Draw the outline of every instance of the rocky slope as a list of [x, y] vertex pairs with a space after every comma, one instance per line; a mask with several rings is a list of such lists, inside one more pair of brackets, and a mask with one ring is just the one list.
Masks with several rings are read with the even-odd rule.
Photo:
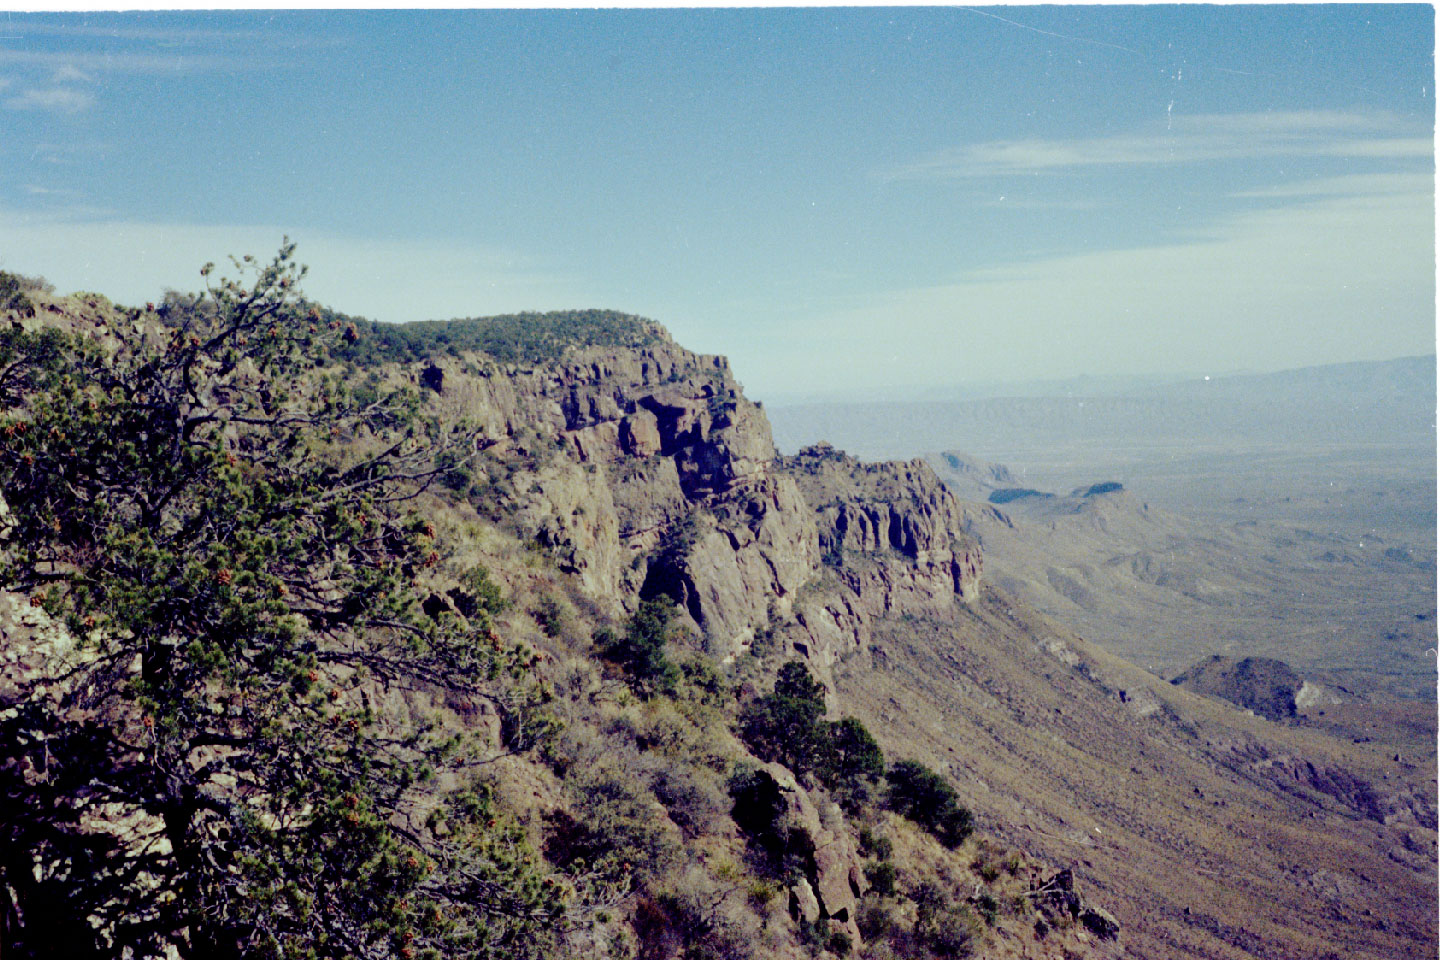
[[[949, 771], [987, 830], [1022, 848], [1038, 850], [1104, 891], [1130, 955], [1152, 957], [1420, 956], [1433, 947], [1435, 923], [1420, 905], [1434, 900], [1434, 757], [1398, 763], [1374, 745], [1349, 745], [1309, 731], [1284, 731], [1196, 697], [1102, 652], [982, 582], [979, 541], [1015, 529], [1001, 509], [957, 502], [924, 462], [865, 464], [823, 445], [775, 459], [763, 414], [742, 397], [723, 361], [687, 355], [667, 342], [632, 359], [589, 356], [546, 370], [506, 372], [517, 385], [517, 409], [549, 411], [548, 432], [534, 442], [557, 451], [555, 459], [523, 475], [515, 496], [521, 525], [554, 550], [561, 565], [609, 591], [620, 606], [657, 593], [679, 600], [712, 649], [747, 675], [759, 646], [799, 654], [829, 683], [833, 711], [860, 715], [892, 756], [916, 756]], [[1097, 492], [1040, 505], [1063, 528], [1102, 538], [1115, 528], [1154, 525], [1124, 492]], [[509, 414], [497, 420], [494, 452], [526, 453], [523, 427]], [[1160, 570], [1145, 582], [1211, 604], [1213, 586], [1195, 579], [1171, 582]], [[589, 568], [587, 557], [612, 552], [630, 561]], [[1237, 596], [1266, 590], [1231, 574]], [[559, 495], [553, 477], [564, 475], [575, 494]]]
[[[376, 706], [401, 716], [425, 714], [488, 745], [485, 780], [505, 815], [515, 818], [554, 870], [581, 869], [598, 845], [633, 864], [631, 893], [573, 933], [573, 955], [783, 957], [921, 950], [944, 935], [947, 950], [1019, 957], [1115, 955], [1118, 924], [1069, 875], [996, 840], [978, 837], [953, 850], [872, 801], [844, 811], [815, 777], [759, 763], [733, 731], [742, 704], [770, 686], [778, 664], [799, 656], [825, 684], [838, 714], [832, 666], [870, 651], [876, 626], [894, 616], [939, 615], [978, 596], [979, 555], [959, 528], [959, 507], [923, 463], [862, 468], [844, 457], [818, 471], [776, 458], [765, 416], [741, 394], [724, 359], [685, 352], [656, 326], [629, 327], [627, 344], [570, 344], [549, 357], [437, 351], [418, 362], [356, 362], [340, 372], [367, 387], [408, 383], [439, 418], [473, 427], [476, 458], [455, 468], [421, 506], [449, 557], [415, 581], [438, 613], [454, 611], [455, 583], [476, 566], [486, 568], [508, 602], [491, 633], [536, 651], [527, 666], [549, 705], [538, 721], [552, 732], [539, 750], [494, 710], [429, 689], [367, 691]], [[35, 682], [64, 699], [73, 641], [26, 596], [1, 596], [0, 710], [16, 718]], [[591, 638], [618, 630], [644, 600], [672, 599], [681, 616], [668, 644], [685, 678], [671, 695], [636, 698]], [[36, 315], [8, 319], [25, 328], [60, 326], [113, 351], [131, 335], [154, 341], [167, 310], [121, 311], [99, 297], [80, 300], [36, 294]], [[156, 816], [139, 807], [85, 813], [76, 829], [114, 836], [117, 857], [140, 857], [161, 828]], [[44, 888], [0, 897], [4, 942], [24, 956], [45, 938]], [[742, 819], [734, 795], [735, 777], [764, 774], [775, 796], [767, 817]], [[777, 836], [790, 838], [783, 883], [757, 866], [756, 851]], [[37, 876], [59, 884], [60, 863], [35, 850]], [[801, 489], [818, 484], [837, 492], [817, 511]], [[3, 776], [28, 785], [36, 771], [0, 763]], [[985, 867], [987, 855], [1011, 865], [1002, 874]], [[888, 876], [883, 892], [872, 889], [871, 875]]]
[[[347, 376], [412, 383], [441, 418], [475, 424], [479, 457], [425, 505], [458, 558], [488, 567], [512, 603], [496, 627], [538, 651], [531, 667], [552, 694], [557, 738], [543, 753], [506, 753], [496, 717], [458, 718], [494, 733], [493, 788], [556, 864], [567, 863], [594, 825], [643, 834], [648, 852], [635, 871], [649, 878], [576, 955], [675, 957], [703, 942], [719, 956], [798, 957], [845, 953], [837, 933], [862, 957], [934, 954], [939, 933], [916, 939], [942, 901], [957, 924], [946, 944], [987, 957], [1402, 957], [1434, 953], [1434, 759], [1399, 763], [1369, 744], [1340, 744], [1308, 731], [1286, 730], [1176, 687], [1100, 651], [985, 582], [973, 510], [957, 501], [926, 463], [864, 464], [824, 446], [777, 458], [764, 412], [744, 397], [724, 358], [691, 354], [650, 326], [630, 346], [576, 343], [547, 358], [436, 350], [420, 362], [355, 365]], [[732, 733], [740, 706], [771, 686], [778, 665], [796, 656], [826, 685], [830, 716], [859, 716], [893, 759], [915, 758], [944, 773], [976, 815], [979, 834], [954, 851], [882, 807], [853, 818], [811, 778], [758, 762]], [[673, 599], [686, 627], [669, 645], [702, 649], [676, 698], [635, 699], [590, 640], [653, 598]], [[782, 893], [747, 871], [760, 830], [804, 839]], [[742, 824], [725, 779], [744, 770], [770, 800], [762, 826]], [[38, 322], [109, 323], [101, 306], [42, 299]], [[6, 659], [28, 671], [32, 631], [6, 631]], [[875, 888], [884, 861], [901, 896], [885, 898]]]

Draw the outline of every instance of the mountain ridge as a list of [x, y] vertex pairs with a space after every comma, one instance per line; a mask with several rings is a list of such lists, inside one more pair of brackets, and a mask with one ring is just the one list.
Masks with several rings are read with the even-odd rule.
[[[366, 390], [402, 388], [443, 423], [467, 423], [475, 448], [422, 503], [439, 539], [491, 572], [508, 605], [496, 613], [496, 629], [536, 651], [526, 667], [542, 686], [559, 733], [547, 747], [497, 751], [492, 788], [560, 871], [587, 845], [635, 832], [657, 854], [626, 853], [637, 883], [574, 955], [594, 955], [607, 935], [646, 956], [669, 957], [700, 944], [724, 956], [906, 955], [1224, 957], [1423, 956], [1433, 947], [1434, 842], [1433, 759], [1401, 766], [1378, 744], [1352, 744], [1277, 726], [1180, 689], [1098, 649], [990, 584], [962, 505], [923, 460], [873, 465], [824, 447], [778, 457], [764, 411], [743, 396], [725, 358], [688, 353], [666, 338], [640, 345], [575, 344], [521, 363], [465, 349], [370, 367], [332, 365]], [[831, 791], [818, 772], [760, 764], [741, 737], [785, 662], [798, 661], [823, 685], [824, 717], [861, 719], [889, 757], [923, 760], [973, 812], [980, 832], [953, 850], [880, 803]], [[641, 615], [652, 602], [672, 605], [677, 626], [658, 648], [678, 662], [675, 697], [637, 694], [607, 651], [648, 642]], [[151, 322], [145, 312], [39, 296], [37, 318], [11, 318], [23, 330], [58, 324], [106, 338]], [[445, 560], [418, 580], [437, 616], [456, 610]], [[457, 718], [503, 746], [514, 721], [470, 707]], [[758, 821], [739, 804], [757, 796], [779, 805]], [[755, 865], [777, 848], [788, 872], [767, 876]], [[12, 645], [30, 634], [18, 627], [5, 636], [27, 670], [36, 658]], [[898, 864], [878, 855], [879, 836], [905, 855]]]

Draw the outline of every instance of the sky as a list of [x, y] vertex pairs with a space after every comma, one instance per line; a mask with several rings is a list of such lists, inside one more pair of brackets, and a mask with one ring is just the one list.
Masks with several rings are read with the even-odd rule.
[[287, 234], [298, 242], [309, 296], [349, 313], [396, 322], [576, 307], [606, 307], [659, 319], [685, 347], [728, 355], [749, 396], [766, 401], [917, 396], [960, 384], [1092, 376], [1221, 374], [1430, 353], [1435, 350], [1434, 11], [1429, 5], [1217, 6], [1199, 5], [797, 9], [0, 14], [0, 269], [43, 275], [62, 290], [96, 290], [128, 304], [201, 287], [200, 266], [238, 253], [271, 254]]

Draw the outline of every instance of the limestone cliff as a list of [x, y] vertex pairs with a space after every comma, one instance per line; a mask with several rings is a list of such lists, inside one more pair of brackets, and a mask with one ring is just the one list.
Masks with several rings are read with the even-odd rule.
[[[553, 555], [562, 570], [576, 574], [590, 596], [613, 613], [632, 608], [642, 598], [666, 594], [677, 602], [717, 657], [735, 657], [762, 630], [794, 616], [807, 636], [795, 648], [823, 670], [841, 651], [868, 643], [868, 623], [878, 615], [933, 610], [976, 596], [980, 567], [978, 548], [963, 534], [958, 504], [922, 461], [888, 465], [865, 464], [831, 451], [778, 459], [761, 407], [744, 397], [724, 357], [691, 354], [654, 326], [652, 343], [643, 347], [575, 347], [555, 361], [505, 365], [479, 353], [412, 364], [407, 376], [432, 392], [443, 415], [476, 423], [498, 499], [523, 534]], [[829, 585], [801, 610], [794, 604], [803, 586]]]

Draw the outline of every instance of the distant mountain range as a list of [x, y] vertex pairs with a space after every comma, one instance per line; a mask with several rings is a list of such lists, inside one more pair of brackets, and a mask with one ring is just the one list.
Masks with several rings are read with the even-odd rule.
[[[822, 439], [865, 457], [898, 457], [942, 449], [979, 450], [992, 445], [1085, 443], [1254, 442], [1294, 444], [1348, 442], [1435, 442], [1436, 359], [1433, 355], [1380, 362], [1344, 363], [1272, 373], [1171, 382], [1094, 380], [1094, 393], [1059, 392], [1057, 383], [1030, 385], [1031, 392], [960, 400], [815, 403], [767, 407], [778, 447], [788, 451]], [[1064, 382], [1074, 388], [1093, 385], [1083, 379]]]

